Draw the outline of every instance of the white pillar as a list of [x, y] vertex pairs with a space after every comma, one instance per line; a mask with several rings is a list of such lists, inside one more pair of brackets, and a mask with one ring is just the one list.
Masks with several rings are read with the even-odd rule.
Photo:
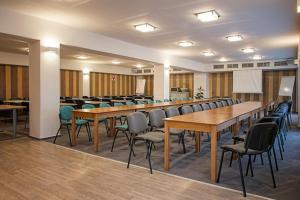
[[209, 73], [202, 72], [198, 73], [194, 73], [194, 97], [198, 91], [198, 88], [200, 88], [200, 85], [204, 90], [204, 98], [208, 98], [209, 96]]
[[164, 66], [159, 65], [155, 65], [154, 68], [154, 89], [153, 87], [154, 95], [154, 99], [157, 100], [169, 99], [170, 88], [169, 87], [169, 79], [170, 73], [169, 68], [170, 70], [169, 64], [165, 64]]
[[83, 72], [82, 79], [82, 96], [88, 96], [89, 98], [90, 94], [90, 73], [87, 73]]
[[47, 40], [42, 42], [38, 41], [32, 42], [29, 46], [30, 51], [29, 56], [29, 87], [30, 109], [30, 136], [41, 139], [49, 137], [54, 136], [59, 126], [60, 82], [60, 54], [59, 43], [51, 40]]

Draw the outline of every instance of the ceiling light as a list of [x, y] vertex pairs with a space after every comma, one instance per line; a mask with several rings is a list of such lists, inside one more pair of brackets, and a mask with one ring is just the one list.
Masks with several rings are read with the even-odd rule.
[[253, 48], [245, 48], [240, 50], [242, 51], [242, 52], [247, 54], [248, 53], [252, 53], [256, 50]]
[[243, 36], [241, 35], [229, 35], [231, 36], [226, 36], [226, 39], [230, 42], [235, 42], [243, 40]]
[[202, 52], [203, 55], [207, 57], [210, 57], [215, 55], [214, 52], [210, 51], [206, 51]]
[[142, 68], [144, 66], [140, 64], [136, 64], [138, 65], [134, 65], [138, 68]]
[[297, 8], [297, 13], [300, 13], [300, 5], [298, 5]]
[[87, 59], [88, 57], [83, 55], [79, 55], [77, 56], [76, 57], [76, 58], [81, 59]]
[[184, 47], [189, 47], [194, 45], [194, 43], [190, 41], [180, 41], [178, 44], [179, 46]]
[[113, 61], [110, 63], [117, 65], [121, 63], [120, 61]]
[[151, 32], [155, 30], [157, 28], [152, 25], [148, 23], [143, 23], [145, 24], [136, 25], [134, 26], [136, 30], [140, 31], [141, 32]]
[[218, 60], [221, 62], [227, 62], [229, 60], [227, 58], [223, 57]]
[[253, 58], [253, 60], [261, 60], [262, 58], [262, 56], [260, 55], [254, 55]]
[[215, 10], [210, 10], [212, 11], [209, 11], [198, 13], [195, 14], [198, 19], [203, 22], [207, 22], [214, 21], [218, 20], [220, 16]]

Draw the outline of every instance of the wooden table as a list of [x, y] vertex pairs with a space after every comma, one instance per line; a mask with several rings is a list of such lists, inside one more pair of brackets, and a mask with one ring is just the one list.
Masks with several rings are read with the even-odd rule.
[[0, 111], [7, 110], [12, 110], [13, 116], [13, 132], [12, 130], [13, 137], [16, 137], [17, 121], [17, 110], [26, 108], [26, 106], [22, 106], [6, 105], [0, 105]]
[[29, 103], [29, 100], [4, 100], [3, 102], [6, 104], [18, 104], [25, 103]]
[[[212, 99], [205, 99], [203, 100], [195, 100], [179, 101], [159, 103], [150, 104], [128, 105], [114, 107], [100, 108], [88, 109], [84, 109], [74, 110], [72, 114], [72, 130], [71, 135], [72, 141], [72, 145], [76, 145], [76, 141], [75, 124], [76, 118], [92, 118], [94, 119], [93, 138], [93, 147], [96, 152], [99, 150], [99, 141], [98, 122], [100, 118], [109, 118], [114, 119], [114, 117], [122, 115], [127, 115], [138, 110], [144, 110], [146, 111], [151, 110], [155, 108], [163, 108], [173, 106], [180, 106], [188, 104], [204, 103], [207, 102], [212, 101]], [[111, 132], [110, 135], [114, 135], [115, 131], [114, 126], [115, 124], [113, 120], [110, 120], [110, 128]]]
[[[235, 104], [235, 105], [204, 111], [196, 112], [165, 119], [165, 128], [164, 155], [164, 169], [169, 171], [170, 165], [170, 156], [169, 150], [170, 148], [169, 131], [170, 128], [175, 128], [194, 131], [201, 132], [207, 132], [211, 134], [211, 172], [210, 176], [212, 182], [216, 182], [217, 168], [217, 132], [234, 125], [234, 134], [238, 134], [240, 121], [248, 119], [258, 112], [259, 118], [262, 111], [266, 109], [271, 105], [269, 103], [257, 102], [244, 102], [246, 103]], [[196, 142], [196, 151], [200, 151], [200, 138]], [[249, 120], [250, 126], [253, 120]], [[201, 134], [197, 134], [199, 138]]]

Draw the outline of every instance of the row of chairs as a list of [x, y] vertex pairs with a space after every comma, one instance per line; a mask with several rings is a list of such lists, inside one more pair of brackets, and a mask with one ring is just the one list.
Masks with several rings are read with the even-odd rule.
[[238, 159], [239, 169], [243, 192], [243, 194], [246, 198], [246, 191], [242, 163], [242, 157], [248, 156], [248, 160], [246, 172], [246, 176], [248, 175], [249, 169], [252, 177], [253, 177], [253, 162], [255, 162], [256, 157], [260, 156], [262, 165], [264, 164], [262, 155], [266, 153], [268, 157], [269, 165], [274, 188], [276, 188], [276, 184], [272, 162], [271, 157], [272, 154], [274, 159], [276, 170], [278, 172], [278, 164], [276, 152], [275, 147], [275, 142], [277, 139], [278, 149], [281, 156], [281, 160], [283, 160], [284, 145], [285, 143], [288, 130], [288, 124], [291, 125], [291, 113], [292, 101], [285, 101], [278, 104], [276, 108], [271, 112], [267, 116], [260, 119], [246, 132], [246, 134], [240, 137], [233, 137], [234, 144], [228, 145], [224, 145], [221, 147], [222, 153], [219, 169], [217, 180], [219, 183], [221, 174], [222, 166], [224, 158], [224, 154], [227, 152], [231, 152], [231, 157], [229, 166], [231, 166], [233, 159], [233, 155], [237, 154]]

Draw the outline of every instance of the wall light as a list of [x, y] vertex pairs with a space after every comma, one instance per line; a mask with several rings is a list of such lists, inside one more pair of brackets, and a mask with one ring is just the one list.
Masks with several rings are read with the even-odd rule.
[[88, 57], [84, 55], [83, 55], [74, 56], [78, 59], [87, 59]]
[[83, 71], [83, 75], [89, 75], [90, 71], [88, 68], [84, 68]]
[[155, 30], [156, 28], [156, 27], [148, 23], [146, 23], [137, 25], [134, 26], [137, 31], [144, 32], [151, 32]]
[[45, 51], [55, 51], [59, 48], [60, 44], [59, 43], [56, 39], [48, 37], [46, 38], [45, 38], [41, 41], [41, 45], [43, 46]]
[[300, 13], [300, 5], [298, 5], [297, 8], [297, 13]]
[[238, 34], [236, 35], [231, 35], [224, 37], [230, 42], [235, 42], [243, 40], [243, 36]]
[[207, 22], [214, 21], [218, 20], [220, 16], [215, 10], [211, 10], [209, 11], [198, 13], [195, 14], [198, 19], [203, 22]]

